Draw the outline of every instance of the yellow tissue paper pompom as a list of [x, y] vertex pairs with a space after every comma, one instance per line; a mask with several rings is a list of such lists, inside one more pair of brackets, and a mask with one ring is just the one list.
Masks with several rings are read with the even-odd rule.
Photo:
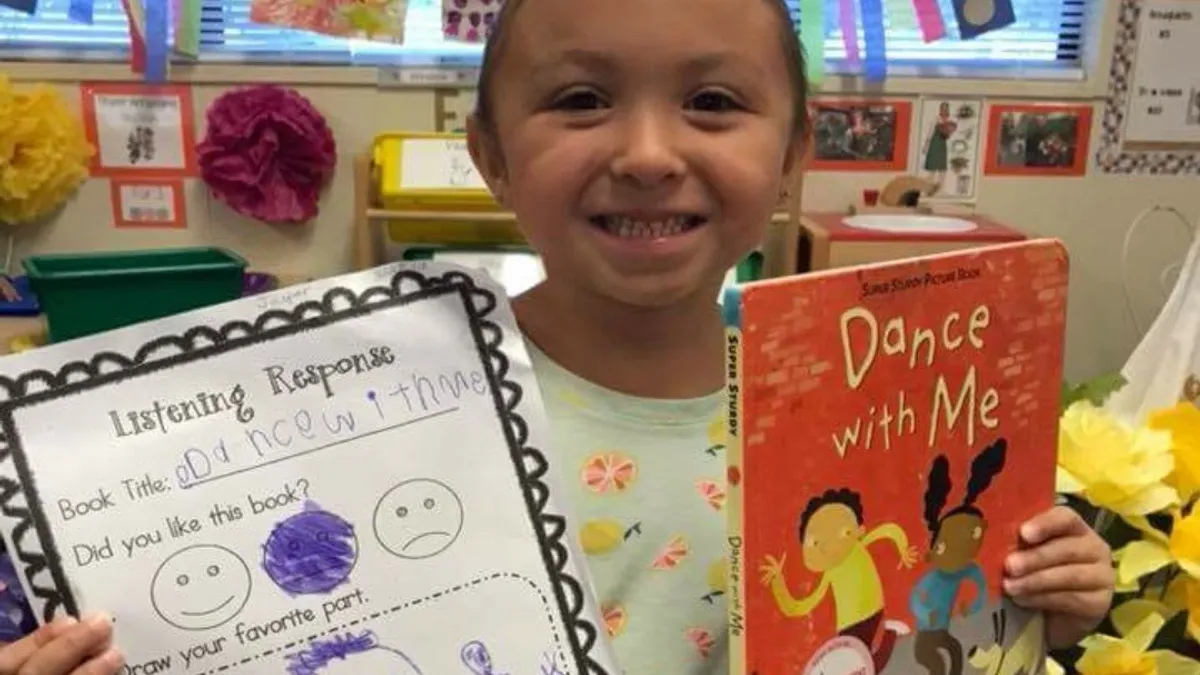
[[82, 126], [56, 91], [43, 84], [24, 91], [15, 90], [6, 76], [0, 74], [0, 225], [22, 224], [44, 218], [59, 208], [88, 176], [88, 164], [95, 150], [87, 141]]
[[1081, 401], [1071, 405], [1063, 414], [1059, 424], [1058, 492], [1081, 495], [1094, 505], [1108, 509], [1122, 516], [1144, 516], [1180, 504], [1178, 492], [1165, 481], [1175, 470], [1171, 432], [1142, 427], [1131, 428], [1087, 401]]

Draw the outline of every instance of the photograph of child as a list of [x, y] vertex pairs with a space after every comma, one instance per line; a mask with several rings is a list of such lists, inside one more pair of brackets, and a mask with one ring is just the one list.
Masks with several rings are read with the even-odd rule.
[[1086, 106], [997, 106], [992, 109], [987, 171], [990, 175], [1083, 175], [1087, 164], [1087, 149], [1091, 125], [1091, 108]]
[[814, 169], [854, 171], [880, 171], [903, 170], [906, 162], [911, 121], [911, 104], [906, 102], [835, 101], [818, 101], [813, 106], [815, 156]]

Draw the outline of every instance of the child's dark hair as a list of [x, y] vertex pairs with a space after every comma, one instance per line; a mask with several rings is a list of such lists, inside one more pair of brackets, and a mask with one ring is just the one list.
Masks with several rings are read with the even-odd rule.
[[864, 521], [864, 513], [861, 496], [856, 492], [846, 488], [841, 489], [831, 489], [818, 496], [813, 498], [809, 501], [801, 515], [799, 526], [799, 540], [803, 542], [809, 522], [815, 513], [821, 508], [828, 505], [837, 504], [843, 505], [851, 510], [858, 525], [862, 525]]
[[1006, 439], [1000, 438], [982, 450], [972, 462], [966, 493], [960, 505], [942, 514], [952, 485], [949, 474], [949, 462], [945, 455], [939, 455], [934, 461], [928, 477], [927, 488], [924, 496], [925, 508], [924, 517], [931, 536], [931, 541], [936, 540], [943, 522], [951, 516], [966, 513], [982, 517], [982, 513], [974, 503], [991, 483], [993, 479], [1003, 468], [1005, 463], [1007, 444]]
[[[526, 0], [506, 0], [497, 14], [493, 29], [485, 45], [477, 87], [475, 114], [477, 121], [487, 134], [494, 137], [495, 133], [493, 108], [496, 73], [510, 32], [506, 28], [514, 18]], [[795, 138], [805, 138], [809, 132], [808, 98], [808, 87], [803, 50], [789, 11], [783, 0], [765, 0], [777, 15], [778, 35], [788, 67], [788, 76], [793, 98], [793, 134]], [[577, 0], [583, 2], [600, 0]]]

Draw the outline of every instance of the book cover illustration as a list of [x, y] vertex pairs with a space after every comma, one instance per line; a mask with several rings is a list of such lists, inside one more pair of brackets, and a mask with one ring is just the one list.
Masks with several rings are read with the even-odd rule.
[[1055, 241], [1038, 240], [752, 283], [732, 290], [726, 302], [728, 333], [731, 672], [764, 675], [1033, 675], [1043, 671], [1045, 656], [1041, 615], [1018, 608], [1002, 596], [1003, 558], [1017, 546], [1019, 524], [1055, 504], [1054, 481], [1068, 268], [1066, 251]]

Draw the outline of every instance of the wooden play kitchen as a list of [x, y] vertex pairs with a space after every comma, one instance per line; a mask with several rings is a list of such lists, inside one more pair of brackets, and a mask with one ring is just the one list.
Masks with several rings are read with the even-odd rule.
[[1026, 233], [981, 214], [946, 206], [933, 207], [920, 202], [919, 197], [925, 194], [928, 184], [912, 177], [903, 176], [895, 179], [871, 197], [842, 211], [802, 212], [795, 228], [790, 230], [784, 245], [795, 250], [793, 273], [802, 273], [920, 256], [1027, 239]]

